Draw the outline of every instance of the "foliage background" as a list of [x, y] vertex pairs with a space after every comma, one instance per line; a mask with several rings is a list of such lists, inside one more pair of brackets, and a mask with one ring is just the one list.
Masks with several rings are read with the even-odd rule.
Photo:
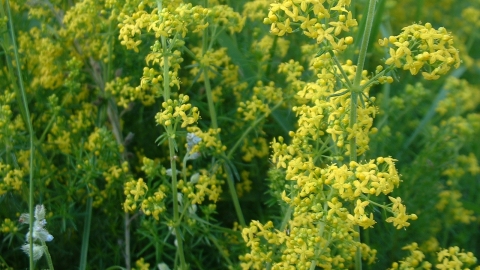
[[[27, 228], [16, 221], [28, 208], [28, 188], [29, 154], [28, 135], [16, 80], [8, 67], [20, 65], [35, 133], [35, 203], [44, 204], [47, 210], [48, 231], [56, 238], [48, 246], [55, 268], [66, 269], [82, 266], [91, 269], [104, 269], [117, 265], [130, 268], [124, 257], [131, 257], [131, 268], [148, 269], [164, 262], [172, 268], [176, 260], [175, 238], [172, 233], [174, 199], [167, 170], [171, 167], [168, 142], [156, 139], [166, 133], [154, 118], [162, 108], [163, 96], [158, 95], [153, 81], [162, 71], [145, 70], [145, 60], [158, 37], [142, 33], [140, 42], [128, 49], [121, 43], [126, 17], [150, 5], [147, 1], [21, 1], [10, 2], [21, 62], [12, 61], [7, 24], [2, 24], [2, 49], [0, 134], [0, 218], [1, 222], [0, 267], [14, 269], [27, 268], [28, 260], [21, 250]], [[200, 193], [187, 183], [197, 171], [206, 178], [207, 192], [198, 204], [197, 214], [184, 207], [185, 216], [180, 227], [184, 236], [186, 259], [193, 269], [240, 268], [239, 256], [248, 252], [240, 233], [250, 220], [280, 223], [286, 210], [278, 197], [287, 183], [277, 180], [284, 177], [280, 171], [272, 170], [270, 142], [280, 136], [287, 138], [298, 122], [294, 110], [296, 85], [287, 79], [289, 74], [307, 82], [316, 75], [308, 68], [311, 55], [317, 52], [312, 41], [296, 33], [280, 37], [271, 36], [269, 26], [262, 23], [272, 1], [192, 1], [192, 6], [201, 5], [216, 14], [202, 20], [202, 10], [185, 26], [186, 36], [174, 38], [173, 51], [181, 52], [181, 59], [170, 56], [172, 99], [187, 93], [191, 104], [199, 109], [198, 127], [203, 131], [183, 129], [177, 132], [178, 168], [185, 171], [179, 178], [179, 191], [186, 197]], [[365, 70], [373, 71], [386, 57], [386, 52], [376, 43], [378, 39], [394, 35], [413, 22], [429, 22], [436, 28], [443, 26], [453, 33], [463, 61], [461, 67], [436, 81], [428, 81], [398, 69], [394, 75], [395, 83], [374, 86], [370, 93], [379, 109], [373, 125], [379, 130], [371, 139], [365, 160], [382, 156], [394, 156], [403, 181], [393, 194], [403, 199], [410, 212], [419, 216], [408, 228], [397, 230], [376, 212], [377, 223], [373, 229], [362, 230], [362, 242], [377, 250], [375, 264], [370, 269], [385, 269], [410, 254], [401, 248], [416, 241], [429, 260], [434, 261], [439, 248], [457, 246], [480, 257], [480, 168], [477, 161], [480, 154], [480, 110], [478, 32], [480, 21], [480, 1], [389, 1], [379, 1]], [[186, 130], [203, 136], [199, 147], [203, 157], [182, 165], [182, 159], [186, 154]], [[127, 203], [124, 190], [131, 191], [141, 177], [148, 188], [140, 188], [139, 199]], [[228, 183], [235, 183], [245, 222], [236, 214], [235, 199], [229, 191]], [[367, 1], [352, 1], [351, 9], [360, 23]], [[304, 67], [281, 74], [277, 72], [282, 63], [287, 63], [292, 59]], [[208, 99], [208, 87], [205, 81], [210, 81], [216, 117], [212, 117]], [[126, 215], [124, 209], [129, 204], [143, 209]], [[362, 35], [355, 28], [351, 34], [356, 41]], [[215, 121], [220, 130], [221, 143], [213, 128]], [[201, 71], [206, 65], [209, 70], [209, 79]], [[47, 266], [43, 259], [38, 262], [39, 269]], [[142, 207], [142, 200], [152, 198], [149, 204]], [[354, 59], [356, 51], [350, 50], [347, 55]], [[308, 43], [310, 50], [299, 48]], [[379, 202], [389, 202], [385, 195]], [[126, 237], [130, 239], [130, 247], [126, 246]], [[172, 6], [183, 1], [172, 1]]]

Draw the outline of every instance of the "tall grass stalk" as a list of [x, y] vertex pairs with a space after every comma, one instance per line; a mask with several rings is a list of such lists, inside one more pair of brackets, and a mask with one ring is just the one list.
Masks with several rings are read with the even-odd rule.
[[[34, 133], [29, 111], [25, 88], [23, 82], [21, 68], [21, 64], [16, 43], [15, 33], [12, 18], [10, 7], [9, 0], [7, 0], [6, 3], [9, 21], [11, 45], [13, 46], [13, 50], [14, 54], [17, 71], [17, 76], [19, 88], [16, 88], [16, 94], [21, 97], [24, 113], [25, 111], [25, 120], [29, 136], [30, 157], [29, 162], [29, 217], [30, 215], [29, 222], [29, 265], [30, 269], [34, 269], [33, 250], [34, 205], [33, 191], [34, 189], [34, 182], [33, 178], [34, 174], [34, 153], [35, 149], [34, 142]], [[8, 55], [8, 49], [10, 48], [5, 48], [7, 53], [5, 54]], [[48, 250], [46, 252], [49, 258]], [[12, 83], [15, 85], [17, 83]]]

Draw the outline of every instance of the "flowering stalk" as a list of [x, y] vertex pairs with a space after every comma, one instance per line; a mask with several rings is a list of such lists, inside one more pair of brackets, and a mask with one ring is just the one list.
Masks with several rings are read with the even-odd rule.
[[[353, 88], [351, 94], [351, 106], [349, 127], [352, 129], [357, 122], [357, 110], [358, 95], [362, 94], [360, 83], [368, 47], [368, 44], [372, 27], [373, 24], [376, 0], [369, 0], [368, 9], [365, 27], [362, 32], [363, 32], [363, 36], [360, 48], [359, 57], [358, 57], [356, 74], [353, 83]], [[350, 161], [357, 162], [356, 136], [352, 136], [350, 140]], [[362, 261], [361, 248], [359, 245], [356, 250], [355, 257], [355, 269], [360, 270], [362, 269]], [[355, 238], [356, 242], [359, 243], [361, 242], [359, 225], [355, 225], [355, 230], [357, 234]]]
[[177, 176], [175, 154], [175, 150], [174, 148], [175, 142], [170, 133], [169, 135], [168, 142], [169, 146], [170, 158], [170, 162], [172, 173], [172, 183], [173, 217], [173, 221], [176, 239], [177, 239], [177, 253], [180, 258], [180, 269], [187, 269], [185, 259], [183, 248], [183, 243], [182, 234], [179, 227], [180, 225], [179, 213], [178, 204], [177, 184], [178, 184], [177, 180]]
[[[208, 74], [208, 66], [202, 66], [202, 71], [204, 78], [204, 83], [207, 99], [211, 124], [211, 129], [218, 129], [218, 124], [211, 86], [210, 81]], [[245, 221], [239, 201], [235, 188], [233, 175], [231, 173], [227, 173], [227, 182], [229, 189], [232, 201], [239, 221], [242, 226], [245, 226]], [[202, 51], [204, 55], [208, 49], [207, 41], [208, 31], [207, 27], [203, 32]], [[225, 172], [229, 172], [230, 170], [227, 163], [224, 163]], [[205, 1], [205, 5], [207, 5], [209, 1]]]
[[[46, 210], [43, 205], [36, 205], [34, 213], [34, 219], [29, 214], [25, 213], [21, 215], [19, 221], [23, 224], [29, 224], [29, 231], [26, 236], [27, 243], [20, 248], [29, 255], [31, 261], [37, 261], [45, 254], [49, 265], [49, 269], [53, 270], [53, 264], [45, 242], [51, 241], [55, 238], [44, 228], [47, 223], [45, 219]], [[34, 242], [41, 242], [41, 246]], [[31, 265], [31, 269], [34, 269], [34, 265]]]
[[[16, 43], [16, 39], [15, 34], [10, 7], [9, 0], [7, 0], [6, 5], [8, 14], [10, 30], [10, 38], [14, 53], [17, 69], [17, 73], [19, 88], [15, 87], [17, 91], [17, 96], [21, 97], [23, 107], [21, 111], [24, 112], [24, 120], [25, 120], [29, 135], [30, 150], [29, 169], [29, 234], [28, 238], [29, 246], [29, 254], [34, 254], [33, 235], [33, 228], [34, 224], [33, 219], [34, 215], [33, 204], [33, 194], [34, 184], [33, 180], [34, 170], [34, 154], [35, 150], [34, 143], [34, 133], [33, 128], [31, 122], [29, 110], [27, 102], [26, 93], [22, 78], [21, 67], [22, 66], [17, 63], [21, 63], [19, 59], [18, 50]], [[33, 255], [29, 257], [29, 265], [30, 269], [34, 269], [34, 260]], [[4, 14], [3, 5], [0, 5], [2, 8], [2, 15]], [[6, 61], [10, 64], [11, 66], [10, 61]], [[12, 83], [15, 85], [17, 83]]]
[[[168, 100], [170, 98], [170, 94], [169, 75], [169, 65], [167, 47], [166, 37], [163, 34], [161, 37], [161, 41], [163, 52], [163, 65], [164, 63], [163, 70], [163, 79], [164, 77], [163, 84], [163, 90], [164, 100]], [[157, 0], [158, 12], [159, 16], [162, 17], [161, 13], [163, 8], [161, 0]]]

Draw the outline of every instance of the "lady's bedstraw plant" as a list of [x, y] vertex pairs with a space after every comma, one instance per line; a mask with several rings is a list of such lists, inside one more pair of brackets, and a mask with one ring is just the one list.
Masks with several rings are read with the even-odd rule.
[[[187, 240], [185, 234], [194, 234], [203, 230], [208, 223], [209, 216], [214, 212], [222, 190], [223, 178], [228, 178], [231, 194], [235, 195], [231, 173], [226, 175], [225, 168], [218, 160], [225, 153], [226, 147], [221, 143], [211, 84], [210, 80], [218, 76], [221, 67], [226, 69], [220, 72], [226, 77], [237, 71], [232, 65], [224, 49], [213, 50], [214, 42], [222, 30], [231, 33], [240, 31], [243, 25], [241, 17], [229, 7], [218, 5], [212, 7], [165, 1], [143, 1], [133, 14], [121, 14], [122, 21], [119, 25], [121, 44], [137, 52], [143, 41], [142, 34], [150, 34], [155, 41], [150, 47], [150, 51], [145, 58], [146, 65], [139, 86], [125, 91], [115, 91], [115, 95], [119, 96], [120, 105], [126, 106], [129, 101], [140, 100], [147, 106], [153, 104], [159, 96], [163, 98], [162, 109], [155, 117], [155, 121], [165, 132], [157, 139], [159, 146], [168, 145], [168, 159], [169, 167], [161, 172], [155, 170], [152, 161], [147, 158], [143, 158], [145, 172], [151, 182], [158, 176], [164, 182], [158, 186], [158, 191], [154, 191], [155, 186], [147, 185], [141, 177], [138, 181], [133, 180], [126, 183], [125, 188], [126, 200], [124, 204], [124, 210], [132, 213], [140, 202], [143, 213], [153, 216], [156, 220], [160, 219], [159, 214], [166, 211], [166, 205], [171, 205], [171, 215], [164, 214], [162, 219], [166, 221], [167, 227], [174, 239], [173, 243], [176, 249], [175, 268], [187, 269], [186, 248], [190, 249], [192, 244], [184, 244]], [[211, 127], [206, 133], [195, 125], [200, 118], [199, 109], [189, 104], [189, 96], [176, 93], [182, 88], [179, 73], [185, 52], [193, 59], [191, 73], [195, 81], [189, 83], [203, 82], [207, 96], [208, 112]], [[212, 156], [213, 162], [205, 168], [200, 169], [187, 165], [188, 161], [198, 159], [201, 155]], [[199, 47], [188, 48], [185, 43], [186, 36], [193, 37], [200, 36], [201, 43]], [[183, 159], [177, 155], [185, 150], [179, 146], [180, 141], [185, 141], [185, 136], [187, 142]], [[241, 220], [243, 219], [238, 201], [233, 195], [234, 203]], [[236, 83], [237, 78], [225, 78], [225, 86]], [[197, 205], [203, 204], [201, 211], [205, 220], [197, 217]], [[209, 235], [207, 241], [213, 242], [219, 248], [218, 241]], [[199, 226], [193, 226], [200, 221], [204, 223]], [[209, 204], [203, 203], [208, 198]], [[226, 254], [222, 254], [228, 262]]]
[[[401, 198], [388, 196], [389, 203], [379, 202], [374, 198], [382, 194], [388, 195], [402, 182], [395, 166], [396, 160], [390, 157], [379, 157], [367, 160], [369, 136], [377, 130], [371, 126], [378, 109], [374, 106], [375, 97], [369, 97], [370, 86], [381, 83], [390, 83], [394, 80], [386, 73], [399, 67], [408, 70], [414, 75], [421, 71], [425, 79], [435, 79], [444, 74], [453, 66], [457, 67], [460, 63], [458, 52], [452, 45], [452, 38], [444, 28], [435, 31], [430, 24], [409, 26], [399, 35], [381, 41], [381, 45], [393, 44], [385, 67], [379, 66], [371, 77], [363, 68], [375, 7], [375, 0], [370, 0], [360, 42], [357, 66], [349, 59], [342, 63], [343, 52], [353, 43], [353, 37], [344, 35], [355, 29], [357, 23], [349, 9], [350, 1], [287, 1], [271, 4], [268, 16], [263, 22], [271, 25], [271, 34], [282, 36], [299, 30], [306, 36], [316, 41], [318, 54], [310, 62], [310, 69], [317, 77], [316, 82], [305, 82], [297, 94], [298, 105], [292, 108], [298, 116], [297, 129], [290, 132], [291, 143], [286, 143], [282, 136], [272, 142], [272, 159], [277, 169], [285, 170], [285, 179], [293, 182], [282, 193], [282, 199], [289, 208], [278, 230], [271, 221], [264, 224], [254, 220], [241, 233], [251, 252], [241, 257], [243, 268], [302, 269], [313, 269], [317, 266], [328, 269], [337, 268], [350, 268], [354, 263], [356, 269], [361, 269], [361, 259], [373, 264], [376, 251], [361, 242], [359, 226], [365, 230], [375, 225], [375, 212], [381, 210], [392, 215], [385, 220], [399, 229], [409, 226], [409, 220], [417, 219], [416, 214], [408, 214]], [[287, 65], [295, 65], [291, 60]], [[282, 181], [278, 178], [271, 181]]]
[[[478, 87], [473, 79], [479, 63], [475, 54], [480, 3], [475, 0], [442, 1], [254, 0], [233, 1], [217, 0], [169, 1], [161, 0], [10, 0], [12, 15], [0, 8], [0, 233], [0, 269], [17, 269], [41, 267], [73, 268], [172, 269], [351, 269], [375, 263], [374, 268], [466, 268], [475, 264], [475, 255], [461, 249], [465, 245], [478, 251], [471, 239], [477, 239], [478, 213], [478, 142], [480, 124]], [[461, 50], [464, 64], [445, 80], [427, 81], [445, 75], [460, 63], [457, 47]], [[30, 216], [17, 212], [29, 205]], [[23, 223], [29, 223], [29, 233], [25, 239]], [[397, 36], [388, 31], [404, 27]], [[394, 78], [401, 78], [401, 84], [392, 85]], [[455, 29], [455, 37], [445, 29]], [[46, 206], [33, 206], [39, 200]], [[428, 14], [420, 8], [429, 6]]]

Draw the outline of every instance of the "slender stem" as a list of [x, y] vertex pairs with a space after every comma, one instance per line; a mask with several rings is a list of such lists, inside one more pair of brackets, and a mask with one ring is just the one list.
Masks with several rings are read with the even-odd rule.
[[172, 188], [173, 210], [173, 224], [177, 241], [177, 254], [180, 258], [180, 269], [187, 269], [185, 259], [183, 247], [183, 241], [182, 234], [179, 227], [180, 226], [179, 221], [179, 213], [178, 198], [177, 191], [178, 193], [177, 184], [177, 177], [175, 155], [175, 151], [174, 147], [175, 143], [170, 133], [169, 135], [168, 141], [169, 143], [170, 162], [172, 173]]
[[[211, 126], [214, 130], [218, 129], [218, 125], [215, 108], [214, 104], [212, 91], [210, 81], [208, 75], [208, 67], [203, 65], [202, 70], [204, 77], [204, 84], [207, 97], [209, 112], [211, 120]], [[243, 227], [246, 224], [243, 215], [242, 211], [237, 194], [235, 189], [233, 176], [231, 173], [227, 173], [227, 182], [236, 213], [240, 223]], [[224, 167], [226, 171], [229, 171], [228, 163], [227, 165], [225, 162]], [[203, 43], [205, 47], [207, 42], [203, 42]], [[204, 46], [203, 53], [206, 50]], [[204, 35], [204, 40], [206, 39]]]
[[33, 178], [34, 174], [34, 154], [35, 150], [34, 143], [34, 134], [33, 127], [31, 122], [27, 99], [22, 77], [21, 66], [18, 53], [18, 47], [17, 49], [15, 34], [9, 2], [9, 0], [7, 0], [6, 5], [8, 14], [11, 39], [11, 44], [13, 45], [13, 49], [16, 63], [18, 80], [20, 93], [23, 105], [23, 109], [25, 113], [25, 120], [29, 135], [30, 152], [29, 171], [29, 238], [29, 265], [30, 269], [34, 269], [33, 250], [33, 240], [34, 206], [33, 208], [34, 202], [33, 194], [34, 186]]
[[330, 54], [333, 60], [337, 66], [344, 79], [346, 84], [350, 91], [352, 89], [352, 85], [347, 75], [342, 67], [341, 63], [339, 61], [333, 52], [332, 50], [330, 53]]
[[229, 266], [230, 266], [234, 265], [230, 259], [229, 259], [228, 255], [224, 250], [224, 249], [218, 242], [215, 237], [214, 237], [210, 234], [206, 234], [208, 235], [208, 239], [213, 242], [213, 243], [217, 248], [220, 253], [226, 261]]
[[54, 270], [53, 263], [51, 257], [51, 256], [48, 250], [48, 246], [46, 245], [45, 241], [41, 241], [42, 246], [44, 250], [45, 255], [47, 260], [48, 265], [50, 270]]
[[357, 67], [356, 74], [354, 82], [354, 86], [358, 86], [360, 85], [361, 77], [363, 69], [365, 62], [368, 46], [374, 18], [375, 6], [377, 0], [369, 0], [368, 10], [366, 22], [365, 27], [362, 32], [363, 33], [362, 44], [361, 42], [359, 57], [357, 63]]
[[218, 124], [216, 114], [215, 108], [214, 104], [212, 91], [209, 78], [208, 75], [208, 67], [204, 66], [203, 65], [202, 70], [204, 77], [204, 84], [207, 97], [208, 106], [211, 120], [211, 126], [214, 130], [218, 128]]
[[168, 54], [168, 50], [166, 42], [166, 39], [163, 35], [161, 38], [163, 53], [163, 61], [164, 65], [163, 66], [163, 90], [164, 100], [168, 100], [170, 97], [170, 93], [169, 74], [169, 69]]
[[[230, 149], [227, 155], [227, 158], [230, 159], [237, 148], [242, 144], [243, 144], [243, 139], [252, 131], [255, 126], [267, 117], [267, 115], [265, 114], [259, 117], [245, 130], [241, 136], [237, 141], [234, 146]], [[279, 106], [281, 106], [283, 102], [283, 100], [282, 100], [276, 104], [271, 110], [272, 111], [276, 110]]]
[[[363, 67], [364, 67], [372, 27], [375, 15], [375, 5], [377, 0], [369, 0], [367, 17], [366, 20], [365, 27], [362, 32], [363, 36], [360, 48], [359, 57], [358, 56], [356, 75], [353, 84], [353, 90], [351, 94], [350, 118], [349, 127], [353, 130], [354, 126], [357, 122], [357, 109], [358, 95], [362, 93], [359, 91], [361, 88], [360, 84], [362, 76]], [[354, 135], [350, 140], [350, 161], [357, 161], [356, 137]], [[361, 253], [361, 249], [359, 245], [356, 250], [355, 259], [355, 270], [362, 270]], [[356, 236], [355, 237], [355, 242], [359, 243], [361, 242], [360, 235], [360, 229], [357, 224], [355, 227]]]
[[130, 220], [129, 213], [125, 213], [124, 218], [124, 224], [125, 230], [124, 234], [125, 240], [125, 261], [126, 269], [129, 270], [131, 269], [131, 262], [130, 257], [131, 259], [130, 250]]
[[[241, 207], [239, 201], [234, 184], [234, 178], [231, 172], [227, 174], [227, 182], [229, 189], [231, 197], [237, 216], [238, 219], [241, 226], [245, 228], [246, 224]], [[229, 170], [228, 164], [224, 163], [224, 167], [225, 171], [229, 172], [230, 168]]]
[[[170, 97], [170, 90], [169, 73], [168, 50], [167, 46], [166, 37], [162, 35], [161, 37], [161, 41], [163, 53], [163, 92], [164, 100], [168, 100]], [[162, 4], [162, 0], [156, 0], [157, 4], [159, 17], [161, 17], [161, 13], [163, 8]]]
[[91, 228], [92, 211], [92, 207], [93, 199], [91, 196], [90, 191], [88, 187], [88, 182], [87, 185], [87, 193], [88, 199], [87, 197], [86, 214], [84, 224], [84, 228], [82, 238], [82, 243], [80, 261], [80, 265], [79, 270], [83, 270], [87, 268], [87, 259], [89, 244], [89, 239]]
[[[267, 69], [266, 67], [265, 75], [266, 77], [270, 74], [272, 62], [273, 57], [275, 53], [275, 51], [277, 47], [278, 40], [278, 36], [276, 34], [274, 37], [273, 43], [269, 51], [269, 60], [267, 64]], [[260, 67], [259, 65], [259, 69], [261, 69]]]

